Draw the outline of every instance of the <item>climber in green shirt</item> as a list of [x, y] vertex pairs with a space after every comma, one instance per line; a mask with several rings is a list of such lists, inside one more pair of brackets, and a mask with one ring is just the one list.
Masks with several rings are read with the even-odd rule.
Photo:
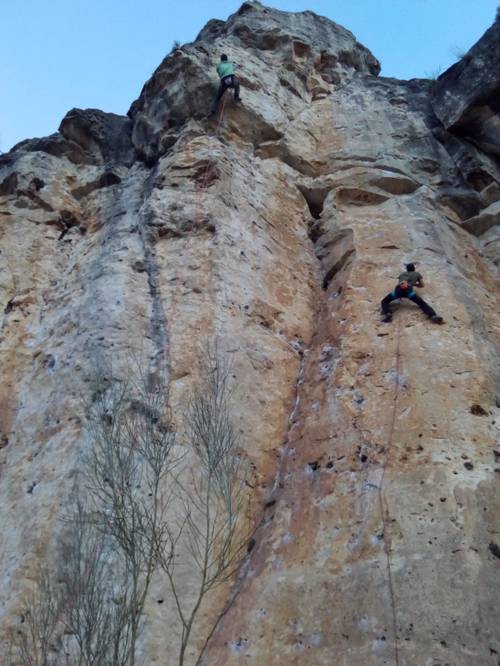
[[381, 302], [382, 313], [384, 316], [383, 321], [388, 324], [392, 319], [392, 313], [390, 303], [396, 299], [407, 298], [417, 304], [424, 313], [435, 323], [442, 324], [443, 320], [441, 316], [437, 315], [433, 308], [428, 304], [415, 292], [414, 287], [423, 288], [424, 286], [422, 275], [415, 270], [415, 265], [412, 263], [406, 265], [406, 270], [398, 276], [398, 283], [394, 290], [385, 297]]
[[234, 98], [235, 102], [240, 102], [240, 84], [238, 78], [234, 75], [235, 68], [233, 63], [229, 61], [226, 54], [222, 54], [219, 62], [216, 68], [220, 79], [220, 83], [217, 96], [213, 103], [210, 115], [212, 115], [216, 113], [221, 99], [227, 89], [231, 88], [234, 89]]

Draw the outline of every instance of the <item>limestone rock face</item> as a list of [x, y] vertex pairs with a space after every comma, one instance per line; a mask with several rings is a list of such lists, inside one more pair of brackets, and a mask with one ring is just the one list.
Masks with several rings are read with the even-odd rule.
[[358, 43], [350, 32], [330, 21], [308, 12], [293, 15], [246, 2], [227, 22], [211, 21], [200, 33], [195, 42], [176, 50], [164, 60], [144, 87], [140, 97], [132, 106], [128, 114], [134, 121], [133, 141], [140, 155], [147, 161], [155, 160], [171, 147], [179, 137], [178, 128], [190, 118], [201, 118], [207, 114], [211, 105], [214, 81], [208, 74], [214, 67], [214, 55], [226, 51], [229, 58], [241, 66], [239, 75], [246, 92], [243, 116], [238, 122], [244, 139], [261, 143], [281, 138], [290, 120], [301, 108], [304, 102], [327, 92], [324, 86], [332, 83], [339, 84], [352, 72], [379, 73], [380, 65], [367, 49]]
[[500, 123], [499, 119], [500, 99], [500, 17], [495, 22], [478, 43], [458, 62], [440, 76], [433, 91], [434, 107], [436, 114], [446, 129], [452, 128], [488, 152], [500, 156]]
[[[255, 469], [253, 505], [258, 526], [253, 547], [239, 573], [204, 606], [187, 658], [191, 665], [210, 634], [200, 663], [214, 666], [235, 664], [337, 666], [452, 664], [458, 666], [498, 664], [500, 650], [498, 618], [500, 518], [499, 212], [498, 113], [485, 62], [498, 52], [498, 21], [460, 63], [435, 82], [380, 78], [378, 62], [347, 30], [309, 12], [290, 15], [248, 1], [227, 21], [210, 21], [195, 41], [166, 56], [125, 118], [93, 110], [72, 110], [52, 137], [24, 141], [0, 159], [0, 517], [0, 623], [5, 629], [17, 620], [20, 594], [30, 586], [38, 560], [50, 559], [64, 508], [86, 444], [80, 404], [89, 391], [86, 375], [96, 357], [109, 355], [117, 368], [125, 367], [131, 347], [168, 366], [174, 413], [197, 380], [198, 359], [208, 339], [232, 359], [234, 413], [245, 454]], [[177, 665], [175, 610], [160, 582], [149, 600], [140, 657], [148, 664]], [[445, 318], [445, 326], [433, 325], [409, 300], [395, 305], [393, 324], [380, 323], [379, 305], [408, 261], [416, 261], [426, 283], [421, 295]], [[225, 100], [223, 118], [204, 118], [218, 87], [214, 68], [222, 50], [238, 64], [243, 105]]]

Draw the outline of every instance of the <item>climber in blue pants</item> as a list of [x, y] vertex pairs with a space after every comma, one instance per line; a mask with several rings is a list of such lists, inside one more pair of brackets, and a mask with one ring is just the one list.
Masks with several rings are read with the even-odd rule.
[[392, 320], [392, 313], [390, 303], [396, 299], [407, 298], [417, 304], [424, 313], [434, 322], [440, 324], [444, 323], [442, 317], [438, 316], [432, 307], [425, 302], [414, 290], [415, 287], [420, 288], [424, 287], [422, 275], [415, 270], [415, 265], [411, 263], [406, 265], [406, 271], [400, 274], [398, 280], [398, 284], [393, 291], [386, 296], [381, 302], [382, 315], [384, 315], [383, 322], [388, 323]]

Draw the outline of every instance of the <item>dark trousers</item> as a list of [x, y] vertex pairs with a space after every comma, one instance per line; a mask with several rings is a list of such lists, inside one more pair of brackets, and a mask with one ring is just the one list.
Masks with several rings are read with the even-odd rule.
[[383, 314], [389, 314], [391, 311], [390, 304], [393, 300], [401, 298], [407, 298], [416, 303], [425, 314], [430, 317], [435, 316], [436, 314], [433, 308], [429, 305], [410, 288], [404, 289], [398, 286], [394, 290], [385, 297], [381, 302], [381, 306]]
[[218, 91], [217, 96], [212, 106], [211, 113], [215, 113], [218, 109], [219, 103], [226, 90], [230, 88], [234, 89], [234, 99], [239, 101], [240, 97], [240, 85], [239, 81], [237, 77], [233, 75], [229, 75], [221, 79]]

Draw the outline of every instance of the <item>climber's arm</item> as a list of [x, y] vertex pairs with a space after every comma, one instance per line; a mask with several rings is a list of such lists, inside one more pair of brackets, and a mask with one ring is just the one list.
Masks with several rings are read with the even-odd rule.
[[414, 284], [415, 287], [419, 288], [423, 288], [424, 286], [423, 278], [421, 274], [419, 272], [417, 275], [417, 279]]

